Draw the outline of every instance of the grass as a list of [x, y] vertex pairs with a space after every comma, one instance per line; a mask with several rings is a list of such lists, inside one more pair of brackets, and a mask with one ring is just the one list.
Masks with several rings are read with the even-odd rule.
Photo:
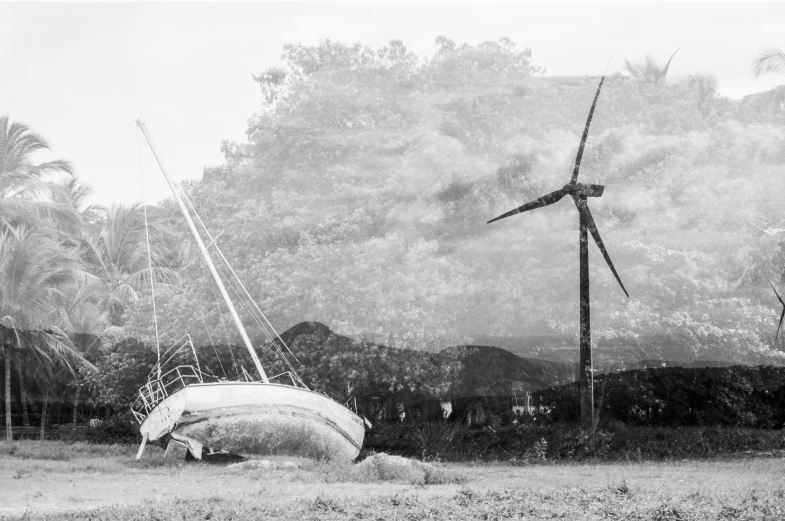
[[0, 442], [0, 458], [30, 459], [45, 460], [68, 461], [80, 458], [98, 458], [111, 457], [119, 455], [131, 455], [135, 453], [135, 448], [128, 445], [104, 445], [81, 442], [47, 441], [36, 441], [20, 440], [9, 443], [5, 441]]
[[0, 517], [28, 519], [314, 519], [605, 519], [678, 520], [785, 520], [785, 467], [781, 458], [759, 458], [691, 461], [551, 464], [547, 462], [523, 466], [503, 463], [429, 464], [378, 455], [357, 465], [288, 458], [271, 458], [272, 463], [262, 466], [193, 464], [178, 460], [163, 460], [163, 450], [149, 446], [142, 461], [134, 463], [135, 447], [53, 442], [0, 443], [0, 481], [3, 487]]

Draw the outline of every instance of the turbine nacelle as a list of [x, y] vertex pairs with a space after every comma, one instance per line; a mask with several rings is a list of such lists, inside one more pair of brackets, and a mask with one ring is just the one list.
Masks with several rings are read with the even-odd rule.
[[563, 192], [576, 196], [594, 197], [598, 197], [602, 196], [605, 187], [601, 185], [578, 183], [567, 183], [562, 189]]

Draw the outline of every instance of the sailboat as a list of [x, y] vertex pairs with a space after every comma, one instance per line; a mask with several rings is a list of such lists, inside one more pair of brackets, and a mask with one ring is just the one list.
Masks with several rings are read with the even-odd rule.
[[[290, 365], [290, 371], [277, 376], [290, 379], [288, 383], [274, 383], [266, 374], [222, 280], [177, 186], [169, 174], [145, 124], [137, 120], [138, 126], [145, 138], [167, 182], [193, 237], [228, 308], [258, 374], [257, 380], [243, 368], [243, 379], [238, 381], [219, 379], [202, 371], [189, 337], [181, 345], [190, 345], [197, 365], [179, 365], [162, 373], [160, 359], [132, 407], [132, 413], [140, 424], [142, 439], [136, 459], [140, 459], [148, 441], [161, 440], [184, 445], [194, 458], [201, 459], [204, 454], [229, 453], [243, 456], [258, 455], [282, 455], [345, 460], [356, 459], [363, 444], [366, 421], [345, 406], [325, 395], [308, 388]], [[217, 250], [233, 276], [237, 277], [221, 253]], [[194, 212], [203, 230], [209, 235], [204, 225]], [[251, 296], [241, 287], [249, 301]]]

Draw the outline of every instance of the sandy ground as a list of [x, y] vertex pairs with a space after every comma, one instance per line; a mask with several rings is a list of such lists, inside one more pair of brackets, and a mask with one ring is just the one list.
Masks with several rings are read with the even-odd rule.
[[[239, 469], [227, 466], [190, 463], [159, 467], [135, 468], [129, 455], [106, 458], [82, 458], [72, 461], [61, 461], [0, 458], [0, 517], [35, 512], [54, 512], [90, 509], [117, 504], [128, 505], [153, 501], [168, 501], [215, 497], [259, 500], [263, 496], [295, 502], [320, 496], [355, 497], [361, 498], [381, 494], [407, 493], [417, 489], [423, 498], [434, 493], [441, 494], [454, 493], [458, 487], [453, 485], [428, 487], [395, 483], [367, 484], [351, 482], [341, 483], [324, 483], [324, 469], [316, 475], [300, 468], [272, 470], [266, 469]], [[156, 452], [153, 457], [162, 459], [162, 453]], [[303, 462], [294, 460], [295, 464], [302, 466]]]
[[467, 477], [464, 485], [418, 485], [395, 483], [370, 483], [340, 482], [340, 467], [333, 473], [323, 464], [316, 470], [296, 461], [302, 467], [276, 470], [239, 468], [217, 465], [176, 463], [168, 466], [151, 466], [163, 457], [161, 451], [146, 453], [142, 467], [132, 463], [133, 457], [127, 453], [106, 457], [84, 457], [67, 461], [27, 459], [0, 456], [0, 517], [16, 517], [25, 513], [61, 512], [71, 510], [87, 510], [103, 506], [140, 504], [150, 501], [168, 501], [215, 497], [259, 500], [267, 496], [275, 501], [294, 502], [321, 497], [367, 498], [397, 495], [422, 499], [435, 495], [451, 496], [464, 486], [477, 490], [506, 490], [593, 489], [626, 483], [631, 488], [661, 491], [664, 497], [694, 493], [728, 493], [755, 490], [779, 490], [785, 486], [785, 461], [778, 458], [761, 458], [697, 462], [606, 464], [599, 465], [579, 464], [512, 466], [503, 464], [445, 465], [447, 469]]

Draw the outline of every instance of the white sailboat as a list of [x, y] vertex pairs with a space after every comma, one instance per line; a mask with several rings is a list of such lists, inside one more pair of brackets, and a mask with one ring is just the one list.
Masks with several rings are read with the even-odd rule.
[[219, 380], [202, 372], [199, 366], [181, 365], [161, 374], [161, 364], [151, 373], [148, 383], [139, 390], [139, 397], [131, 409], [139, 423], [143, 440], [136, 457], [140, 459], [147, 442], [167, 437], [175, 443], [184, 444], [195, 458], [201, 459], [204, 450], [245, 455], [287, 455], [334, 459], [353, 459], [359, 454], [365, 433], [364, 420], [343, 405], [323, 394], [310, 390], [293, 371], [278, 376], [288, 376], [291, 384], [272, 383], [265, 372], [225, 287], [176, 185], [169, 175], [144, 123], [137, 121], [200, 250], [250, 355], [260, 379], [256, 382], [243, 367], [244, 381]]

